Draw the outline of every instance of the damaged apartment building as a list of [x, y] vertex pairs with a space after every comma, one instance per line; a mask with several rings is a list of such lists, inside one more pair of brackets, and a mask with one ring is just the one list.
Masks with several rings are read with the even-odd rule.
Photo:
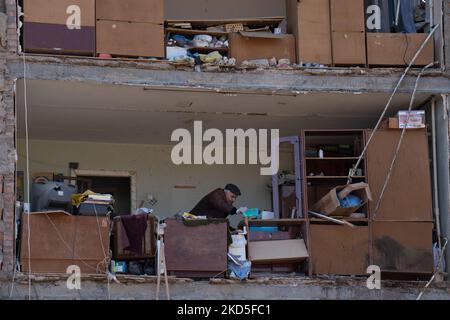
[[[422, 298], [449, 299], [448, 270], [450, 263], [448, 96], [450, 92], [450, 0], [190, 0], [0, 0], [0, 93], [0, 299], [153, 299], [157, 297], [177, 299], [409, 299]], [[191, 209], [208, 193], [231, 183], [240, 188], [235, 205], [241, 211], [227, 220], [193, 215]], [[270, 154], [256, 149], [264, 145], [273, 152], [279, 147], [277, 171], [263, 175], [261, 159]], [[226, 145], [228, 131], [244, 132], [244, 147]], [[178, 164], [173, 158], [180, 137], [192, 134]], [[66, 280], [81, 271], [81, 288], [71, 288]], [[381, 286], [366, 284], [369, 276], [381, 277]], [[208, 152], [215, 161], [196, 156]]]

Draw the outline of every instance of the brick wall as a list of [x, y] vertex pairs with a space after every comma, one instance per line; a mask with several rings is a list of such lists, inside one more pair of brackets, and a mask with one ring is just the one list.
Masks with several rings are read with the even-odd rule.
[[5, 2], [5, 6], [7, 15], [7, 45], [9, 55], [17, 53], [18, 40], [17, 31], [17, 19], [16, 0], [0, 0]]
[[14, 218], [15, 196], [15, 118], [13, 85], [14, 85], [13, 79], [9, 79], [6, 64], [8, 59], [15, 57], [17, 50], [16, 13], [16, 0], [0, 0], [0, 272], [12, 272], [14, 263]]
[[14, 106], [12, 94], [12, 84], [6, 81], [1, 91], [0, 112], [0, 270], [9, 272], [13, 269], [14, 253], [14, 221], [15, 187], [15, 152], [14, 139], [15, 133]]

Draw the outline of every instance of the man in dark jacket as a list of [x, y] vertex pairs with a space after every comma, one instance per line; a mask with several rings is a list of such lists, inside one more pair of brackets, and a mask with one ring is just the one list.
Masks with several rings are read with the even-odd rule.
[[241, 193], [238, 187], [232, 184], [228, 184], [224, 189], [219, 188], [213, 191], [200, 200], [199, 203], [189, 212], [198, 216], [206, 216], [209, 218], [214, 218], [225, 219], [229, 215], [234, 215], [238, 213], [243, 213], [247, 211], [247, 208], [243, 207], [238, 209], [235, 207], [233, 205], [237, 197], [241, 195]]

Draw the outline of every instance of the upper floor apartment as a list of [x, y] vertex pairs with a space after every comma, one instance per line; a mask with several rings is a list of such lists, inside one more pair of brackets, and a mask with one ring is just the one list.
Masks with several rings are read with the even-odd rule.
[[450, 13], [450, 2], [443, 0], [246, 0], [242, 1], [196, 0], [187, 1], [175, 0], [6, 0], [8, 19], [9, 73], [12, 78], [26, 77], [41, 80], [79, 80], [136, 85], [186, 87], [237, 92], [241, 90], [265, 91], [378, 92], [390, 92], [407, 67], [411, 67], [400, 90], [411, 92], [416, 76], [420, 73], [424, 76], [419, 89], [433, 94], [450, 93], [450, 81], [446, 74], [449, 57], [447, 44]]

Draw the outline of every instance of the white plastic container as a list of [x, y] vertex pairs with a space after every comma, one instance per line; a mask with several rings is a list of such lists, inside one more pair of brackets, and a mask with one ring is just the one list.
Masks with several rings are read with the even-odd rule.
[[183, 57], [187, 56], [187, 52], [188, 53], [186, 48], [176, 47], [166, 47], [166, 56], [168, 60], [173, 60], [178, 57]]
[[247, 260], [246, 257], [246, 246], [247, 242], [245, 236], [241, 234], [237, 234], [239, 235], [232, 235], [232, 244], [229, 246], [228, 251], [231, 254], [238, 257], [237, 258], [241, 261], [243, 261]]
[[274, 212], [267, 211], [263, 211], [262, 214], [262, 219], [265, 220], [273, 220], [275, 217]]

